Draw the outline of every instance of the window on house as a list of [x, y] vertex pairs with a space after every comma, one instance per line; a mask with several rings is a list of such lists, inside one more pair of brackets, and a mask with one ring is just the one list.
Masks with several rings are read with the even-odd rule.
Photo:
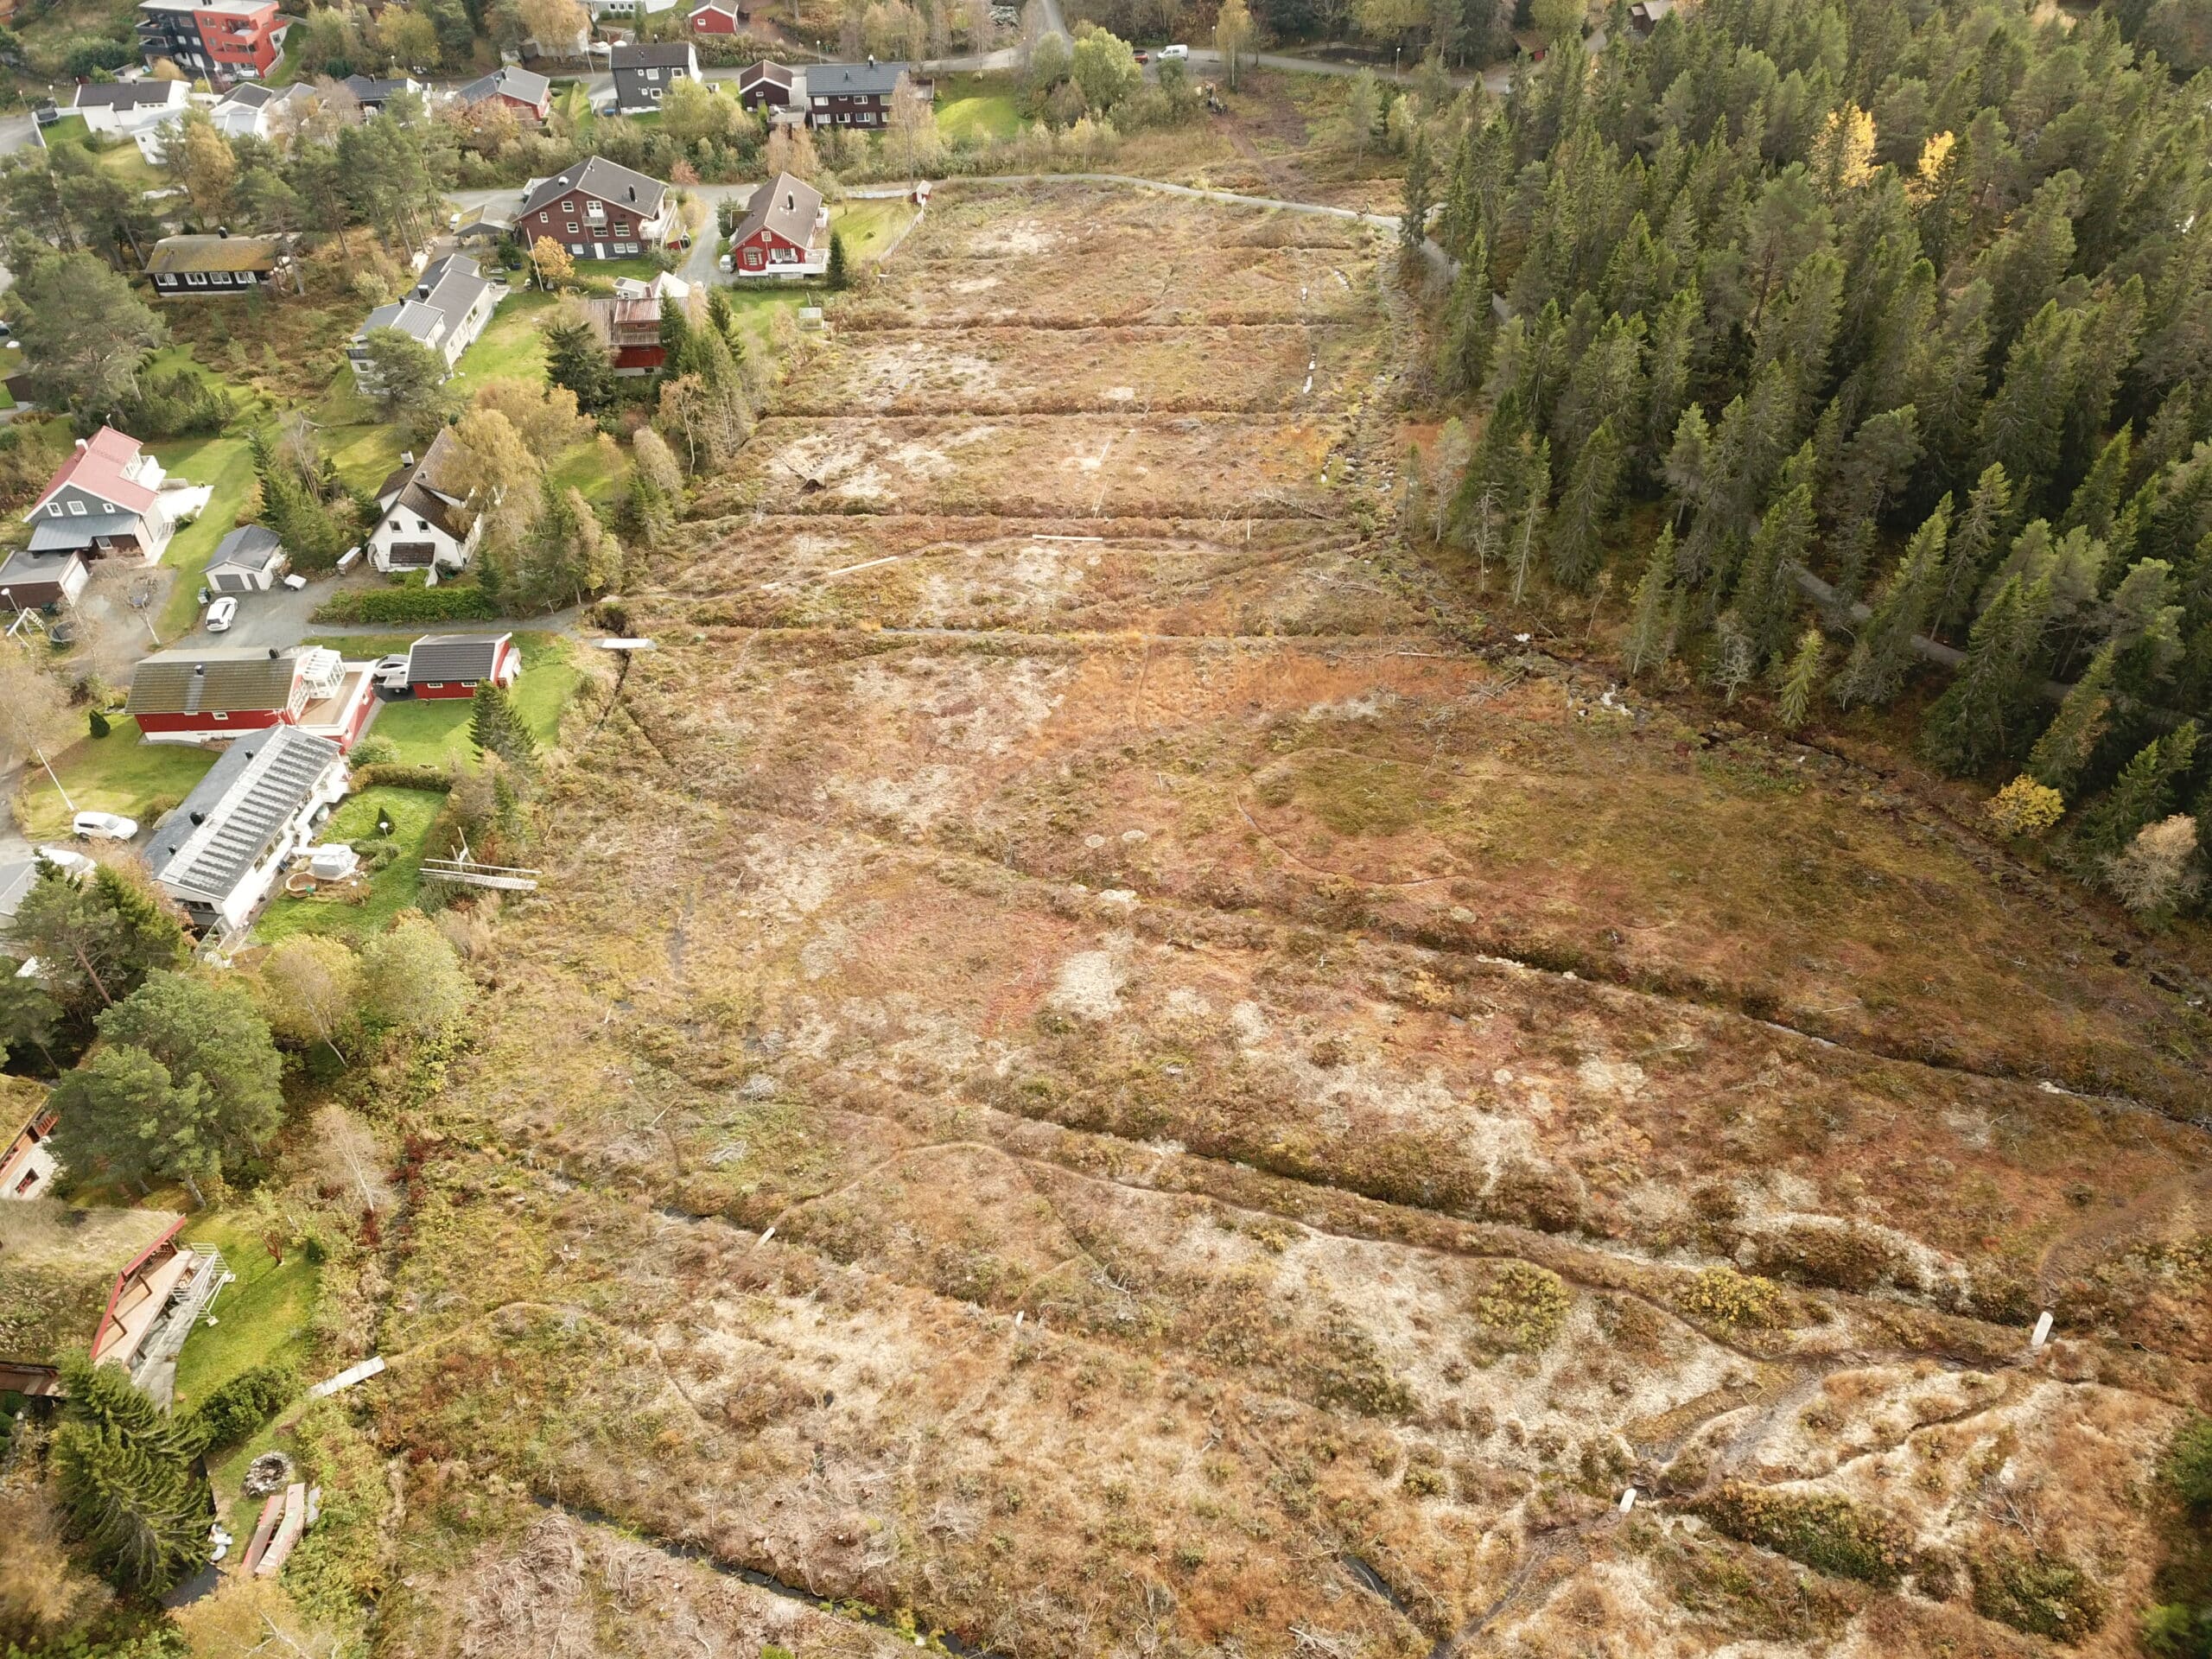
[[566, 224], [566, 232], [573, 236], [579, 233], [579, 227], [577, 223], [572, 221]]
[[86, 510], [85, 505], [81, 500], [72, 499], [67, 502], [68, 511], [72, 516], [83, 516]]
[[188, 286], [205, 286], [208, 281], [207, 274], [194, 272], [187, 274], [186, 280]]
[[656, 68], [647, 68], [645, 72], [645, 78], [649, 82], [658, 82], [659, 79], [659, 71]]
[[53, 517], [60, 517], [63, 515], [64, 508], [59, 502], [49, 504], [47, 510], [49, 515]]
[[418, 532], [427, 532], [429, 528], [428, 522], [418, 518], [417, 522], [417, 527]]
[[227, 721], [229, 715], [225, 712], [213, 712], [211, 716], [213, 721], [219, 722]]
[[607, 237], [607, 232], [604, 227], [594, 227], [591, 233], [594, 239], [604, 240]]
[[575, 212], [575, 205], [573, 200], [563, 200], [560, 207], [563, 213]]

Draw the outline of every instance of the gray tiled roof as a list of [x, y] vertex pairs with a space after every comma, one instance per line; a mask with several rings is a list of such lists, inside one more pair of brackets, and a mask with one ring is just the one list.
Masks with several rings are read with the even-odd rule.
[[808, 247], [823, 201], [819, 191], [792, 175], [784, 173], [756, 189], [746, 217], [731, 234], [732, 245], [741, 244], [765, 226], [786, 241], [802, 248]]
[[428, 635], [415, 641], [409, 652], [408, 683], [412, 684], [474, 682], [488, 677], [496, 664], [500, 649], [512, 635]]
[[166, 651], [143, 658], [136, 667], [125, 711], [132, 715], [277, 710], [289, 707], [297, 665], [295, 654], [245, 647], [200, 652]]
[[144, 859], [149, 874], [168, 889], [219, 904], [231, 893], [315, 789], [317, 781], [342, 753], [335, 742], [281, 724], [240, 740], [225, 753], [181, 804], [157, 824]]
[[618, 71], [627, 68], [658, 67], [689, 68], [695, 49], [687, 42], [659, 42], [655, 43], [619, 44], [613, 47], [610, 60], [610, 68]]
[[669, 187], [658, 181], [594, 155], [543, 181], [524, 200], [523, 213], [534, 213], [566, 195], [583, 193], [615, 206], [627, 207], [646, 219], [655, 217]]

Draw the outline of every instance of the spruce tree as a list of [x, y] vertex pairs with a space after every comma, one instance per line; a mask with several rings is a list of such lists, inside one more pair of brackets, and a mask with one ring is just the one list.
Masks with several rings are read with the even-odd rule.
[[79, 1352], [62, 1362], [67, 1405], [53, 1443], [52, 1463], [69, 1528], [110, 1582], [128, 1594], [158, 1595], [205, 1565], [212, 1551], [208, 1535], [214, 1511], [207, 1484], [195, 1471], [196, 1437], [189, 1427], [167, 1416], [116, 1366], [94, 1366]]
[[1409, 147], [1403, 177], [1403, 194], [1400, 227], [1401, 245], [1408, 256], [1415, 257], [1427, 237], [1427, 224], [1433, 200], [1433, 182], [1432, 161], [1424, 129], [1416, 128]]
[[2021, 724], [2036, 693], [2036, 659], [2050, 594], [2046, 582], [2029, 587], [2017, 575], [2006, 578], [1974, 623], [1966, 658], [1950, 685], [1929, 711], [1921, 734], [1921, 748], [1936, 764], [1955, 773], [1969, 773], [2014, 753], [2022, 738]]
[[2108, 537], [2125, 495], [2132, 457], [2132, 422], [2127, 422], [2101, 448], [2088, 474], [2075, 490], [2059, 528], [2063, 531], [2081, 526], [2100, 538]]
[[1820, 627], [1809, 626], [1800, 638], [1797, 646], [1783, 672], [1777, 705], [1778, 721], [1785, 731], [1795, 732], [1802, 727], [1808, 715], [1818, 684], [1825, 644]]
[[672, 377], [683, 372], [683, 365], [693, 332], [688, 314], [681, 302], [664, 298], [660, 303], [658, 340], [664, 356], [663, 374]]
[[1537, 553], [1543, 544], [1543, 526], [1548, 508], [1550, 471], [1548, 439], [1537, 439], [1532, 445], [1525, 435], [1522, 438], [1516, 483], [1517, 504], [1508, 537], [1507, 556], [1513, 568], [1512, 601], [1520, 603], [1534, 569]]
[[480, 681], [472, 700], [470, 740], [480, 753], [496, 754], [516, 770], [526, 774], [534, 772], [539, 758], [536, 740], [514, 708], [507, 690], [489, 680]]
[[2178, 791], [2194, 765], [2199, 728], [2192, 720], [2144, 746], [2127, 763], [2107, 795], [2085, 814], [2074, 840], [2084, 861], [2093, 863], [2120, 851], [2145, 826], [2167, 816], [2175, 809]]
[[1981, 473], [1949, 537], [1944, 581], [1931, 618], [1934, 626], [1948, 628], [1963, 619], [1996, 553], [2004, 544], [2011, 518], [2012, 489], [2002, 465], [1993, 463]]
[[1579, 589], [1586, 586], [1604, 561], [1603, 536], [1613, 512], [1622, 466], [1621, 450], [1610, 420], [1601, 422], [1581, 449], [1560, 498], [1549, 548], [1553, 576], [1563, 585]]
[[1891, 578], [1859, 631], [1850, 656], [1830, 690], [1841, 708], [1856, 701], [1882, 704], [1894, 698], [1903, 685], [1914, 653], [1914, 643], [1942, 591], [1951, 500], [1947, 495], [1912, 537]]
[[1662, 667], [1671, 656], [1680, 618], [1680, 597], [1674, 586], [1677, 555], [1673, 525], [1668, 524], [1655, 541], [1632, 599], [1630, 624], [1624, 652], [1625, 672], [1632, 681], [1648, 668]]
[[1738, 573], [1732, 597], [1732, 607], [1746, 647], [1751, 651], [1755, 671], [1781, 651], [1796, 608], [1797, 588], [1794, 573], [1810, 545], [1815, 523], [1810, 486], [1801, 483], [1779, 498], [1764, 516]]
[[547, 351], [547, 378], [550, 383], [572, 391], [583, 412], [594, 415], [613, 401], [614, 376], [612, 359], [588, 323], [552, 324], [544, 330]]
[[1476, 260], [1464, 264], [1455, 279], [1446, 305], [1435, 364], [1439, 390], [1448, 397], [1468, 396], [1479, 390], [1488, 372], [1495, 329], [1489, 285]]
[[833, 229], [825, 273], [826, 286], [832, 291], [842, 291], [849, 286], [849, 274], [845, 245], [840, 231]]
[[2070, 796], [2106, 732], [2113, 704], [2112, 684], [2119, 646], [2109, 641], [2096, 652], [2087, 669], [2069, 690], [2059, 710], [2031, 751], [2027, 768], [2037, 782]]

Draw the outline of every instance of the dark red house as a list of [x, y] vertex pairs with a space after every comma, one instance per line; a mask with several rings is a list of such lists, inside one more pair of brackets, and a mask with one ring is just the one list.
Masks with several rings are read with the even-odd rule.
[[606, 258], [636, 256], [671, 241], [677, 228], [673, 195], [668, 185], [594, 155], [528, 189], [516, 224], [516, 234], [530, 246], [548, 237], [576, 258]]
[[689, 13], [689, 28], [696, 34], [734, 35], [741, 32], [749, 22], [753, 10], [751, 0], [709, 0]]
[[520, 655], [511, 633], [497, 635], [434, 635], [416, 639], [408, 653], [407, 685], [419, 699], [471, 698], [478, 683], [487, 680], [503, 688], [511, 687], [522, 671]]
[[740, 278], [796, 278], [819, 275], [827, 270], [830, 244], [829, 218], [822, 194], [793, 175], [784, 173], [756, 189], [746, 216], [733, 231], [730, 242], [733, 274]]
[[334, 650], [311, 648], [270, 649], [163, 650], [137, 664], [124, 710], [153, 741], [210, 743], [279, 725], [292, 725], [348, 747], [359, 734], [373, 706], [367, 664], [346, 664]]

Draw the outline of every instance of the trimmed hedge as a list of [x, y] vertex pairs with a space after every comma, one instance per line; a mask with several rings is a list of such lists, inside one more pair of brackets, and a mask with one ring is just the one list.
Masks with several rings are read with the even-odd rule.
[[499, 615], [496, 606], [478, 584], [447, 584], [432, 588], [410, 584], [402, 587], [353, 590], [336, 594], [313, 612], [313, 621], [330, 623], [394, 624], [428, 623], [488, 620]]
[[396, 762], [373, 762], [353, 768], [351, 775], [357, 791], [381, 785], [404, 789], [448, 792], [454, 785], [452, 776], [443, 769]]

